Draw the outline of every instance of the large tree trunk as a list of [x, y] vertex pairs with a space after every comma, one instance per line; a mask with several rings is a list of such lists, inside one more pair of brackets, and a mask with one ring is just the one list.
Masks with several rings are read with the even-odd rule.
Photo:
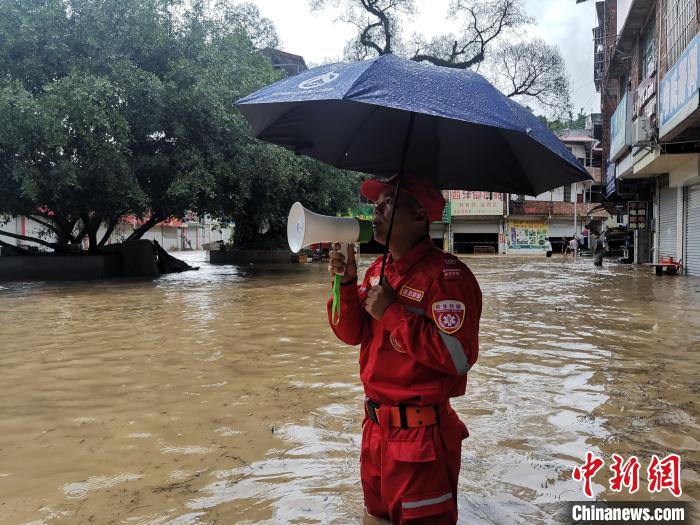
[[183, 261], [172, 256], [163, 249], [158, 242], [154, 240], [153, 243], [156, 252], [158, 269], [161, 274], [168, 273], [177, 273], [190, 270], [198, 270], [200, 267], [192, 267]]
[[142, 225], [133, 232], [125, 241], [137, 240], [141, 238], [145, 233], [162, 220], [157, 215], [153, 215]]
[[40, 213], [29, 215], [30, 219], [40, 224], [47, 229], [56, 235], [56, 245], [66, 245], [70, 243], [76, 243], [80, 240], [76, 240], [72, 234], [72, 232], [78, 219], [73, 219], [69, 217], [64, 217], [57, 213], [51, 214], [38, 212]]
[[110, 237], [114, 230], [120, 219], [120, 216], [116, 216], [118, 217], [112, 219], [108, 225], [107, 229], [101, 240], [100, 240], [97, 247], [102, 247]]
[[93, 254], [97, 252], [98, 248], [97, 235], [97, 231], [102, 222], [102, 217], [91, 217], [88, 213], [84, 213], [80, 215], [82, 221], [88, 237], [89, 241], [88, 253]]

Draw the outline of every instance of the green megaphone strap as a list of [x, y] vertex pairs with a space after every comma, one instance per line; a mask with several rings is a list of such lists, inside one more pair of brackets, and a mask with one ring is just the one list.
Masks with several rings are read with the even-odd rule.
[[332, 294], [332, 301], [331, 316], [333, 324], [337, 325], [340, 320], [340, 295], [341, 277], [335, 274], [334, 279]]

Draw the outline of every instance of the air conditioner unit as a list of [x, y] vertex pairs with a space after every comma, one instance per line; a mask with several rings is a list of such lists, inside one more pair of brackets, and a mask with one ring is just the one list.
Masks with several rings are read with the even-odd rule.
[[650, 141], [652, 136], [651, 121], [650, 117], [646, 116], [639, 116], [633, 123], [633, 145], [642, 144], [648, 144]]

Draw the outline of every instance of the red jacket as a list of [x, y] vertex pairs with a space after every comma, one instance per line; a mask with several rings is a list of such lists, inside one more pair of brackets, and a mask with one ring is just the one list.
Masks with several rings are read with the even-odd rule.
[[384, 277], [396, 292], [396, 301], [388, 307], [379, 321], [372, 318], [364, 308], [364, 300], [369, 289], [378, 283], [381, 267], [381, 256], [370, 266], [360, 287], [353, 284], [341, 286], [341, 310], [339, 323], [334, 326], [331, 320], [331, 301], [328, 305], [329, 323], [338, 338], [350, 345], [360, 344], [360, 375], [367, 396], [375, 402], [395, 405], [401, 403], [422, 406], [440, 403], [465, 393], [468, 369], [477, 361], [479, 323], [482, 307], [481, 289], [471, 271], [453, 255], [444, 253], [435, 247], [430, 239], [426, 238], [397, 262], [389, 255]]

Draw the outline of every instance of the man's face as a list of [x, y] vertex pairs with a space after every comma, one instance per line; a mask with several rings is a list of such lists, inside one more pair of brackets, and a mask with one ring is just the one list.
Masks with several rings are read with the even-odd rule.
[[[421, 232], [424, 223], [420, 209], [412, 196], [402, 193], [399, 198], [394, 219], [392, 238], [396, 240], [402, 240], [407, 236], [412, 237]], [[375, 241], [385, 245], [390, 223], [392, 211], [394, 207], [394, 191], [383, 191], [375, 202], [375, 206], [372, 223]]]

